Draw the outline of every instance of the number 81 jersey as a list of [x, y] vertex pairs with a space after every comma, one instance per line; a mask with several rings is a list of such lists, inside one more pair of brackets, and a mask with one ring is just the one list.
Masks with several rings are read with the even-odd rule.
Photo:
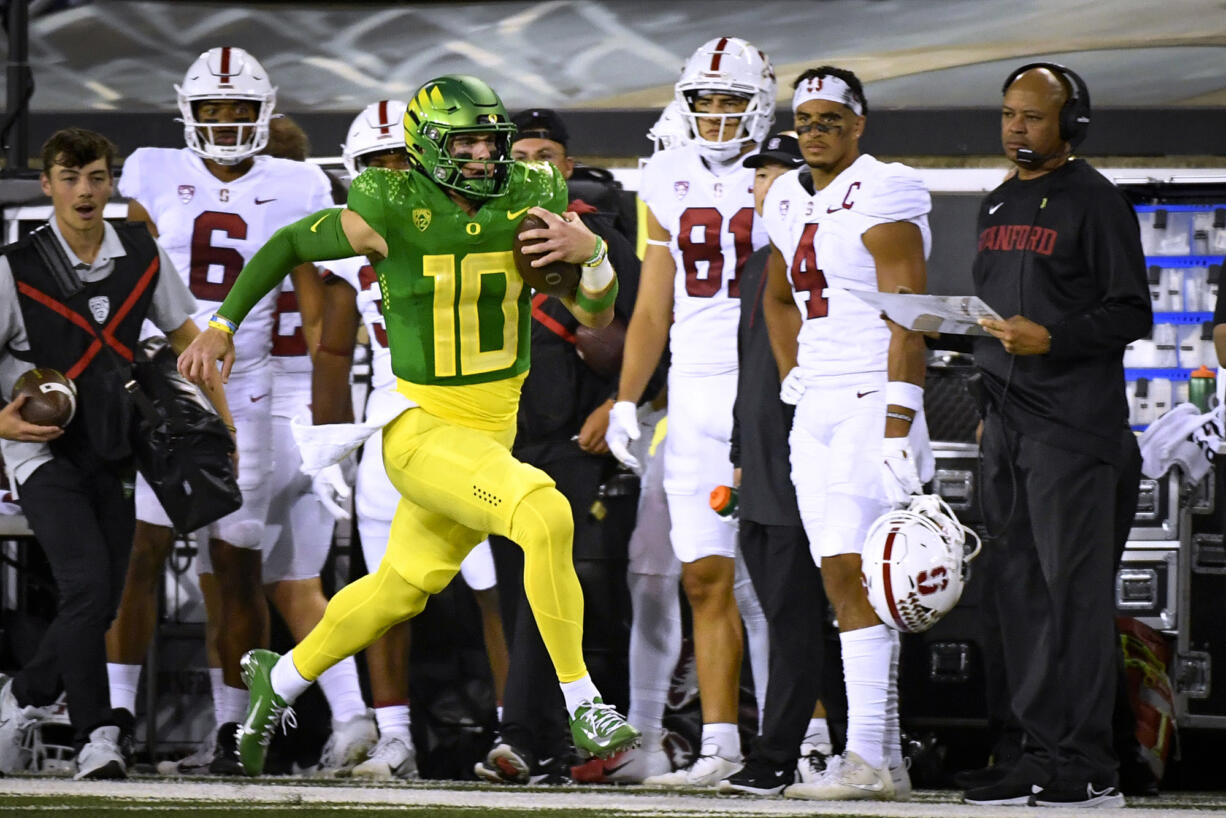
[[[194, 320], [201, 329], [229, 292], [243, 266], [277, 229], [333, 204], [330, 183], [318, 166], [262, 155], [254, 157], [253, 166], [240, 178], [224, 183], [206, 168], [202, 160], [188, 149], [139, 148], [126, 159], [118, 185], [120, 194], [139, 203], [147, 212], [158, 230], [158, 239], [198, 302]], [[277, 289], [261, 300], [242, 323], [235, 337], [236, 353], [235, 372], [248, 372], [265, 366], [269, 361]]]
[[670, 333], [671, 367], [700, 373], [735, 369], [737, 364], [736, 340], [740, 309], [739, 273], [749, 255], [768, 241], [764, 225], [754, 212], [753, 189], [754, 170], [737, 165], [725, 175], [714, 174], [691, 145], [657, 152], [643, 168], [640, 195], [663, 228], [670, 233], [670, 249], [676, 268], [674, 283], [674, 320]]

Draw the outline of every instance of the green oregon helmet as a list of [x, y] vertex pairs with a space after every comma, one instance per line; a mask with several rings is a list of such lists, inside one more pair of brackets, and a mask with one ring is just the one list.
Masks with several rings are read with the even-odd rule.
[[[473, 200], [482, 201], [502, 195], [505, 191], [511, 164], [510, 145], [516, 130], [498, 96], [484, 81], [469, 75], [445, 75], [426, 82], [409, 100], [404, 119], [405, 141], [409, 156], [419, 170], [440, 186], [454, 190]], [[488, 175], [466, 178], [462, 168], [469, 160], [462, 155], [454, 156], [451, 151], [453, 137], [465, 133], [493, 133], [495, 140], [493, 155], [486, 161]]]

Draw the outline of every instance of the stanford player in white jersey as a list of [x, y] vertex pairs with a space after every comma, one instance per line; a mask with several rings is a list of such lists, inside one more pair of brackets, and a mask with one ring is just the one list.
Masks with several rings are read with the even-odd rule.
[[[748, 256], [767, 239], [755, 212], [752, 191], [753, 170], [742, 167], [741, 156], [757, 148], [772, 123], [776, 82], [768, 58], [743, 39], [723, 37], [706, 42], [687, 60], [676, 88], [677, 111], [692, 131], [688, 144], [656, 153], [642, 171], [641, 195], [648, 208], [648, 241], [637, 300], [627, 335], [617, 402], [612, 410], [607, 438], [610, 450], [623, 462], [638, 468], [626, 445], [639, 434], [635, 407], [667, 343], [670, 351], [669, 419], [663, 484], [671, 520], [671, 544], [682, 565], [683, 584], [693, 611], [693, 631], [704, 726], [701, 753], [691, 768], [645, 778], [647, 785], [674, 787], [712, 786], [741, 768], [742, 760], [737, 725], [737, 691], [742, 652], [741, 613], [762, 632], [762, 640], [750, 639], [755, 683], [764, 692], [767, 672], [764, 619], [745, 570], [737, 583], [736, 531], [709, 508], [708, 495], [715, 486], [732, 484], [730, 441], [737, 376], [736, 329], [740, 314], [737, 274]], [[659, 730], [653, 723], [645, 728], [643, 753], [659, 753]]]
[[773, 247], [763, 308], [782, 381], [781, 397], [797, 407], [790, 439], [792, 476], [802, 520], [840, 627], [848, 710], [847, 748], [817, 780], [788, 787], [787, 796], [827, 800], [909, 798], [910, 786], [900, 750], [897, 689], [898, 634], [881, 623], [869, 603], [860, 578], [860, 555], [866, 532], [877, 517], [921, 488], [915, 456], [930, 461], [922, 404], [925, 353], [921, 336], [882, 320], [879, 313], [844, 290], [925, 291], [925, 260], [930, 247], [928, 192], [909, 167], [881, 162], [858, 151], [867, 107], [860, 81], [851, 72], [825, 66], [805, 72], [796, 82], [793, 109], [805, 166], [778, 178], [765, 199], [763, 214]]
[[[276, 93], [260, 63], [241, 48], [219, 47], [200, 54], [177, 89], [187, 148], [179, 149], [139, 148], [126, 161], [118, 189], [129, 199], [129, 219], [147, 222], [180, 271], [200, 305], [197, 320], [206, 324], [248, 259], [280, 227], [331, 204], [330, 184], [318, 167], [257, 154], [267, 146]], [[208, 615], [207, 635], [218, 732], [211, 760], [198, 756], [170, 771], [238, 772], [233, 725], [242, 720], [248, 696], [238, 668], [243, 652], [261, 644], [266, 627], [266, 608], [260, 581], [260, 544], [268, 503], [268, 473], [271, 467], [271, 375], [269, 367], [274, 296], [270, 296], [255, 309], [257, 319], [235, 337], [244, 358], [225, 388], [235, 419], [243, 507], [198, 533], [199, 569]], [[137, 479], [137, 530], [123, 600], [108, 637], [113, 706], [134, 709], [136, 681], [156, 623], [156, 596], [162, 566], [174, 539], [169, 521], [146, 484]], [[315, 282], [314, 268], [307, 265], [293, 272], [297, 281]]]

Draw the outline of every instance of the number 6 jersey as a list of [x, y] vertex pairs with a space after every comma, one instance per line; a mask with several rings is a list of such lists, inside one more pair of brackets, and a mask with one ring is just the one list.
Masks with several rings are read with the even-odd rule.
[[655, 153], [643, 169], [640, 195], [663, 228], [671, 234], [670, 249], [677, 270], [674, 279], [674, 321], [670, 333], [671, 367], [678, 371], [697, 374], [732, 371], [737, 367], [736, 337], [740, 311], [738, 276], [748, 256], [768, 241], [765, 229], [753, 208], [753, 169], [741, 166], [739, 158], [726, 175], [715, 175], [691, 144]]
[[863, 233], [880, 224], [909, 220], [921, 230], [925, 259], [932, 247], [927, 215], [931, 208], [931, 197], [913, 168], [897, 163], [884, 163], [864, 153], [820, 191], [814, 191], [807, 167], [791, 171], [777, 178], [765, 198], [762, 215], [772, 242], [786, 262], [793, 294], [804, 321], [798, 337], [798, 364], [806, 377], [879, 371], [887, 369], [889, 331], [879, 312], [844, 290], [878, 290], [876, 263], [863, 242]]
[[[318, 166], [262, 155], [255, 156], [252, 167], [241, 178], [228, 182], [219, 181], [206, 167], [202, 159], [188, 149], [139, 148], [126, 159], [118, 185], [120, 194], [139, 203], [147, 212], [158, 230], [158, 239], [198, 302], [195, 323], [202, 329], [228, 293], [243, 266], [277, 229], [333, 204], [330, 183]], [[274, 306], [279, 290], [275, 290], [258, 303], [235, 335], [237, 373], [259, 369], [268, 363], [271, 345]]]

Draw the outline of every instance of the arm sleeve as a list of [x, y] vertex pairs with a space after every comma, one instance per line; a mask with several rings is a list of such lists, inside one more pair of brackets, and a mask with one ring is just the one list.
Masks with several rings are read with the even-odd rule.
[[278, 230], [250, 260], [244, 268], [217, 312], [236, 324], [240, 323], [255, 304], [281, 282], [290, 270], [302, 263], [351, 257], [356, 255], [341, 226], [341, 208], [331, 208], [310, 215]]
[[1054, 359], [1074, 359], [1092, 357], [1120, 351], [1130, 342], [1145, 335], [1152, 326], [1152, 312], [1144, 257], [1135, 213], [1121, 194], [1112, 189], [1097, 193], [1087, 204], [1081, 231], [1084, 263], [1098, 284], [1103, 296], [1092, 309], [1071, 316], [1048, 328], [1051, 335], [1050, 357]]
[[159, 263], [159, 272], [158, 281], [152, 296], [148, 319], [164, 332], [169, 332], [178, 328], [194, 315], [197, 308], [197, 303], [165, 250], [158, 243]]

